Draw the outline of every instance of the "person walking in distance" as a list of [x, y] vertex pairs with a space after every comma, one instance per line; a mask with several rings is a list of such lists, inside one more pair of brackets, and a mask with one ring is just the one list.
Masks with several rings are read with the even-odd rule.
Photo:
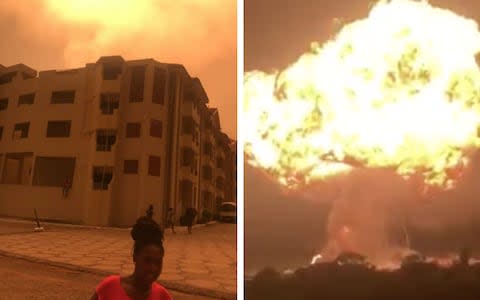
[[195, 218], [197, 214], [197, 212], [194, 208], [190, 207], [191, 208], [187, 208], [185, 216], [186, 216], [186, 220], [188, 229], [188, 233], [190, 234], [192, 233], [192, 229]]
[[159, 225], [149, 217], [143, 216], [137, 220], [131, 231], [131, 236], [134, 240], [133, 253], [134, 270], [131, 275], [123, 277], [119, 275], [111, 275], [102, 280], [96, 288], [94, 293], [90, 300], [131, 300], [135, 299], [150, 300], [171, 300], [173, 299], [166, 289], [156, 282], [162, 270], [164, 254], [163, 239], [163, 231]]
[[173, 208], [169, 208], [167, 214], [167, 228], [171, 228], [172, 232], [172, 233], [176, 233], [174, 227], [174, 215]]
[[63, 197], [66, 198], [67, 198], [70, 190], [72, 186], [72, 183], [69, 177], [66, 177], [64, 182], [63, 185]]
[[146, 212], [146, 217], [152, 219], [153, 219], [153, 206], [154, 205], [150, 204]]

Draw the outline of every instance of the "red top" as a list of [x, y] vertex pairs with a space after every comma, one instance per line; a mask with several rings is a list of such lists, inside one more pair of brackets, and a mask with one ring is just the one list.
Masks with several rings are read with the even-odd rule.
[[[126, 293], [120, 282], [120, 276], [118, 275], [107, 276], [97, 287], [96, 292], [99, 300], [132, 300]], [[152, 291], [150, 295], [146, 300], [173, 300], [173, 299], [164, 287], [159, 284], [155, 282], [152, 285]]]

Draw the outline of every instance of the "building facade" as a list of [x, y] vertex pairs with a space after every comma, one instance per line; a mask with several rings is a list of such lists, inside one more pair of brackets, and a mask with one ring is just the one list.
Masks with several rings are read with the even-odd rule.
[[216, 163], [232, 156], [232, 148], [227, 149], [223, 145], [233, 143], [221, 130], [217, 110], [208, 107], [208, 97], [199, 80], [191, 77], [182, 65], [161, 63], [151, 59], [126, 61], [120, 56], [102, 57], [95, 63], [88, 64], [83, 68], [61, 71], [36, 71], [22, 64], [6, 67], [0, 65], [0, 215], [31, 218], [35, 208], [40, 218], [94, 225], [130, 226], [152, 204], [154, 208], [154, 220], [164, 223], [168, 208], [173, 208], [177, 223], [188, 207], [194, 207], [201, 213], [205, 210], [215, 213], [220, 201], [229, 201], [224, 197], [235, 188], [227, 178], [232, 172], [231, 162], [220, 167]]

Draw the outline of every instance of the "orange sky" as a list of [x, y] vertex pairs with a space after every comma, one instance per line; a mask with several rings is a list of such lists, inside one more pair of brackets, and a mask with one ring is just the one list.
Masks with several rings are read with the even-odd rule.
[[126, 59], [153, 58], [161, 62], [178, 63], [185, 65], [191, 76], [199, 77], [210, 98], [210, 106], [219, 108], [222, 129], [230, 136], [236, 139], [236, 0], [177, 0], [173, 1], [161, 0], [47, 0], [29, 1], [1, 0], [0, 5], [0, 35], [2, 39], [0, 50], [0, 64], [7, 66], [19, 63], [23, 63], [37, 70], [59, 69], [84, 66], [88, 62], [95, 62], [101, 55], [121, 55]]

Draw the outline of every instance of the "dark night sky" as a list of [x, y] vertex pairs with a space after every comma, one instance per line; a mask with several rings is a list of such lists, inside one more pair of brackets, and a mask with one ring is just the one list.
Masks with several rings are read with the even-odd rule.
[[[305, 262], [320, 249], [324, 238], [325, 221], [328, 208], [319, 204], [305, 201], [298, 195], [285, 195], [276, 184], [260, 171], [246, 166], [245, 171], [245, 261], [247, 273], [268, 264], [286, 267]], [[284, 68], [293, 62], [308, 49], [311, 42], [316, 41], [323, 43], [340, 28], [334, 21], [337, 17], [347, 23], [355, 19], [367, 17], [370, 1], [364, 0], [347, 1], [335, 0], [245, 0], [245, 61], [245, 71], [258, 70], [267, 71]], [[480, 0], [440, 0], [429, 2], [437, 6], [449, 8], [459, 14], [477, 19], [480, 14]]]

